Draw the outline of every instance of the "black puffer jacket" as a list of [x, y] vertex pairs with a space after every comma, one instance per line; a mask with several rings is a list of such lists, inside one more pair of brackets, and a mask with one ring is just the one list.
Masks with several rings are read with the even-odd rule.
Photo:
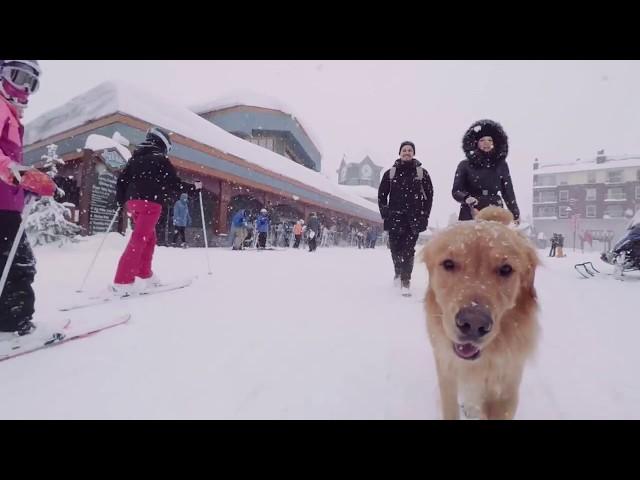
[[[489, 120], [481, 120], [476, 122], [468, 129], [463, 138], [463, 149], [466, 156], [466, 160], [461, 161], [457, 168], [454, 180], [452, 192], [453, 198], [462, 204], [460, 209], [459, 220], [471, 220], [471, 212], [465, 201], [469, 196], [475, 197], [479, 202], [476, 208], [481, 209], [491, 205], [503, 206], [503, 200], [515, 219], [519, 219], [519, 209], [517, 205], [510, 174], [506, 159], [508, 152], [508, 137], [499, 123]], [[478, 149], [476, 141], [485, 136], [492, 136], [494, 143], [494, 149], [488, 154]]]
[[[403, 162], [399, 159], [395, 161], [394, 166], [396, 170], [394, 178], [390, 181], [390, 170], [385, 171], [378, 190], [378, 202], [381, 215], [384, 220], [384, 229], [388, 231], [401, 226], [407, 226], [420, 232], [426, 230], [432, 206], [433, 196], [433, 186], [427, 170], [423, 168], [423, 177], [421, 183], [417, 177], [417, 167], [423, 165], [415, 158], [411, 161]], [[421, 194], [423, 190], [425, 195]]]
[[123, 205], [129, 200], [147, 200], [161, 204], [172, 203], [179, 197], [180, 193], [194, 191], [196, 186], [180, 181], [175, 168], [160, 148], [150, 145], [144, 145], [135, 150], [131, 158], [118, 178], [116, 199], [119, 205]]
[[307, 224], [307, 229], [312, 230], [317, 234], [319, 233], [319, 221], [317, 217], [318, 216], [313, 216], [313, 215], [309, 217]]

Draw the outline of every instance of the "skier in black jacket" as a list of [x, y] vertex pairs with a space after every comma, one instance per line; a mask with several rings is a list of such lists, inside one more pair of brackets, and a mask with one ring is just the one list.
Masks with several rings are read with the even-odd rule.
[[406, 141], [401, 144], [399, 153], [400, 158], [396, 160], [392, 168], [386, 171], [383, 176], [378, 191], [378, 200], [380, 212], [384, 222], [384, 230], [389, 231], [389, 244], [395, 271], [394, 284], [400, 284], [403, 295], [408, 296], [415, 252], [415, 247], [419, 233], [426, 230], [432, 206], [433, 196], [433, 186], [428, 173], [414, 157], [415, 153], [415, 146], [411, 141]]
[[491, 120], [478, 120], [465, 133], [462, 146], [466, 156], [466, 160], [460, 161], [456, 171], [452, 191], [453, 198], [461, 204], [459, 216], [459, 220], [469, 220], [473, 218], [472, 209], [480, 210], [490, 205], [503, 206], [503, 201], [514, 216], [515, 222], [519, 223], [520, 215], [506, 158], [508, 153], [508, 138], [501, 125]]
[[177, 174], [175, 167], [171, 164], [167, 155], [172, 146], [168, 131], [154, 127], [148, 131], [144, 142], [139, 145], [119, 177], [117, 183], [116, 200], [119, 206], [126, 206], [127, 211], [134, 221], [134, 230], [130, 240], [120, 259], [112, 288], [115, 293], [122, 295], [130, 294], [136, 277], [146, 280], [150, 286], [158, 286], [161, 282], [152, 270], [152, 258], [157, 241], [155, 228], [161, 214], [163, 204], [167, 204], [183, 191], [198, 190], [202, 188], [201, 182], [197, 182], [193, 185], [181, 181]]

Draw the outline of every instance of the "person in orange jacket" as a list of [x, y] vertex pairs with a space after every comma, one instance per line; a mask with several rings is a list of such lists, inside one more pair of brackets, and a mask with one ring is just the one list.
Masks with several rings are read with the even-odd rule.
[[296, 223], [293, 228], [293, 233], [295, 238], [295, 242], [294, 243], [293, 248], [299, 248], [301, 237], [302, 239], [304, 220], [300, 219]]

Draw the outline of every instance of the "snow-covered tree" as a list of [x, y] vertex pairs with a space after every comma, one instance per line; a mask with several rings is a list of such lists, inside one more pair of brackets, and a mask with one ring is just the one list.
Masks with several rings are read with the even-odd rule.
[[[43, 196], [31, 204], [25, 230], [32, 245], [42, 245], [57, 242], [62, 245], [70, 241], [77, 241], [76, 237], [81, 230], [80, 226], [70, 221], [71, 215], [69, 208], [76, 205], [67, 202], [61, 203], [55, 200], [53, 196]], [[42, 156], [46, 173], [53, 179], [58, 173], [57, 165], [64, 165], [64, 161], [57, 155], [57, 145], [53, 144], [47, 146], [47, 154]], [[58, 188], [56, 194], [62, 199], [65, 194], [64, 189]]]

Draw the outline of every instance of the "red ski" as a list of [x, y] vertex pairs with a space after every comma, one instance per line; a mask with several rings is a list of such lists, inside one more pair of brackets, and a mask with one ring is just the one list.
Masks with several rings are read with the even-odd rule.
[[39, 333], [37, 328], [32, 334], [0, 341], [0, 361], [6, 360], [47, 348], [62, 344], [72, 340], [84, 338], [110, 328], [124, 324], [130, 320], [131, 316], [129, 313], [124, 315], [106, 320], [100, 320], [96, 321], [92, 320], [85, 322], [66, 319], [62, 322], [61, 328], [51, 328], [43, 325], [42, 329], [47, 329], [47, 333], [43, 335]]

